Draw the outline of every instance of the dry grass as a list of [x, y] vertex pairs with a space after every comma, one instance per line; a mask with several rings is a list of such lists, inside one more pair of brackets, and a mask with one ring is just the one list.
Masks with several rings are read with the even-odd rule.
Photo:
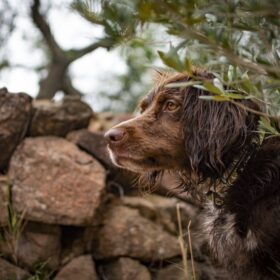
[[[180, 206], [178, 203], [176, 207], [177, 213], [178, 228], [179, 230], [178, 235], [178, 239], [181, 251], [183, 266], [183, 270], [184, 280], [195, 280], [197, 279], [194, 261], [192, 245], [191, 232], [190, 228], [191, 226], [191, 220], [189, 221], [187, 229], [187, 239], [186, 237], [186, 233], [184, 233], [182, 223], [180, 208]], [[191, 264], [189, 264], [188, 259], [188, 253], [189, 251], [191, 262]], [[190, 267], [191, 265], [191, 269], [190, 271]]]

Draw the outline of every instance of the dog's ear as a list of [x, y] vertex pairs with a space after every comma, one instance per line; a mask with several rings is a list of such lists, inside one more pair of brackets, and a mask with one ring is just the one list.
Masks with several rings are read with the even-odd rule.
[[[247, 144], [251, 143], [253, 138], [257, 136], [256, 132], [258, 123], [258, 116], [250, 113], [238, 106], [229, 102], [218, 102], [199, 99], [200, 95], [208, 95], [210, 93], [191, 87], [186, 89], [184, 96], [184, 110], [183, 115], [185, 147], [187, 157], [189, 158], [191, 168], [198, 176], [202, 181], [209, 177], [217, 179], [221, 177], [229, 166], [237, 156], [241, 154]], [[257, 109], [253, 102], [249, 100], [240, 101], [245, 106]]]

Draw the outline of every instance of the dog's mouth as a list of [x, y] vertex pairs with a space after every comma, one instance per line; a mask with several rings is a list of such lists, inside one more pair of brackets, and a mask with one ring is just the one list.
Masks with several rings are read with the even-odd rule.
[[135, 172], [140, 173], [147, 172], [147, 170], [155, 170], [159, 169], [158, 162], [158, 161], [155, 157], [149, 156], [147, 157], [135, 155], [129, 153], [113, 151], [108, 145], [108, 149], [110, 157], [110, 158], [115, 165], [121, 168], [127, 169]]

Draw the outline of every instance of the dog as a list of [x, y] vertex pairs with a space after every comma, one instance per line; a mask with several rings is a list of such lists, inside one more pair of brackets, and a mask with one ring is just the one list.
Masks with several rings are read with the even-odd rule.
[[252, 100], [245, 98], [231, 101], [219, 102], [212, 100], [206, 100], [201, 96], [211, 96], [209, 92], [202, 88], [195, 87], [191, 82], [197, 80], [202, 82], [213, 81], [214, 75], [206, 71], [196, 70], [191, 75], [179, 73], [158, 73], [154, 88], [141, 102], [139, 115], [132, 119], [121, 123], [109, 130], [105, 135], [111, 160], [116, 166], [138, 172], [154, 184], [164, 171], [173, 171], [180, 181], [180, 187], [202, 201], [204, 207], [203, 214], [204, 218], [203, 231], [207, 237], [210, 250], [214, 258], [228, 270], [232, 279], [247, 280], [280, 279], [280, 137], [276, 136], [263, 138], [258, 129], [260, 106]]

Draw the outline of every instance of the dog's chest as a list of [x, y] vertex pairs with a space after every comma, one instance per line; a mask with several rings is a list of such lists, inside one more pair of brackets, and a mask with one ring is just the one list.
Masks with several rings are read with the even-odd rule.
[[245, 236], [240, 236], [237, 230], [237, 222], [235, 214], [223, 212], [223, 209], [219, 209], [214, 206], [212, 202], [209, 202], [206, 207], [203, 217], [204, 222], [203, 226], [206, 237], [208, 241], [211, 252], [218, 261], [223, 264], [227, 266], [243, 266], [248, 261], [248, 257], [257, 247], [257, 241], [252, 231], [249, 229]]

